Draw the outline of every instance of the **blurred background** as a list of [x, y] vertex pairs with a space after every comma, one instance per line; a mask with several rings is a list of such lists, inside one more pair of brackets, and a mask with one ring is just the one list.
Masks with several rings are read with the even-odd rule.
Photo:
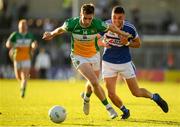
[[[34, 53], [32, 60], [31, 78], [54, 79], [61, 79], [61, 80], [74, 78], [80, 78], [72, 66], [71, 61], [69, 56], [70, 52], [70, 34], [65, 34], [55, 38], [50, 44], [41, 39], [44, 31], [50, 31], [63, 24], [64, 20], [68, 18], [79, 16], [79, 11], [82, 4], [87, 3], [94, 3], [96, 8], [95, 12], [97, 17], [103, 20], [110, 19], [112, 7], [116, 5], [122, 5], [126, 12], [126, 17], [130, 22], [134, 24], [142, 40], [142, 46], [138, 49], [131, 49], [133, 61], [135, 63], [137, 70], [137, 76], [140, 80], [161, 81], [173, 81], [180, 82], [180, 16], [179, 14], [180, 10], [179, 6], [180, 4], [180, 0], [149, 0], [151, 1], [143, 0], [0, 0], [0, 78], [15, 78], [12, 63], [8, 55], [8, 49], [4, 46], [7, 39], [12, 32], [17, 30], [17, 24], [19, 19], [26, 18], [28, 21], [29, 29], [35, 36], [39, 44], [39, 48]], [[45, 72], [40, 72], [41, 64], [41, 60], [39, 56], [41, 53], [46, 55], [48, 60]]]

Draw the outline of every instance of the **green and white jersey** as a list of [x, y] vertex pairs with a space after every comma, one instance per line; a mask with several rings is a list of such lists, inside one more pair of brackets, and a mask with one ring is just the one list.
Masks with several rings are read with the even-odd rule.
[[12, 44], [14, 49], [14, 53], [13, 56], [14, 54], [13, 58], [17, 61], [26, 60], [30, 59], [30, 47], [32, 42], [36, 40], [35, 39], [33, 35], [34, 34], [28, 33], [24, 35], [18, 32], [13, 32], [8, 39]]
[[97, 35], [99, 32], [103, 32], [107, 31], [108, 27], [108, 25], [104, 22], [99, 19], [95, 18], [93, 18], [91, 25], [89, 27], [85, 28], [80, 25], [80, 17], [75, 17], [77, 18], [71, 18], [66, 20], [63, 25], [62, 28], [67, 31], [72, 33], [71, 42], [71, 50], [74, 54], [79, 55], [85, 57], [91, 57], [95, 55], [99, 50], [99, 48], [97, 42]]

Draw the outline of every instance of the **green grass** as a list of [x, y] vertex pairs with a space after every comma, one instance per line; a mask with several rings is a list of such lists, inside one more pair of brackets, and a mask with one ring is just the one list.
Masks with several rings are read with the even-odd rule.
[[[80, 97], [80, 93], [84, 90], [85, 81], [52, 81], [30, 80], [28, 83], [27, 93], [24, 99], [20, 98], [19, 87], [19, 83], [15, 80], [0, 80], [0, 126], [137, 126], [180, 126], [180, 84], [176, 83], [162, 83], [144, 82], [140, 82], [140, 86], [146, 88], [151, 91], [160, 93], [163, 98], [166, 99], [169, 104], [169, 113], [163, 113], [160, 108], [156, 106], [154, 102], [148, 99], [138, 98], [132, 96], [127, 86], [122, 83], [119, 83], [117, 89], [118, 94], [120, 95], [125, 105], [129, 108], [131, 112], [131, 117], [127, 120], [121, 120], [119, 116], [118, 118], [111, 120], [109, 117], [104, 107], [97, 98], [93, 94], [91, 98], [91, 106], [90, 115], [85, 116], [82, 111], [82, 101]], [[64, 122], [59, 125], [54, 123], [50, 121], [48, 115], [47, 116], [48, 110], [54, 105], [61, 105], [65, 107], [68, 113], [67, 118]], [[120, 117], [121, 113], [121, 111], [117, 108], [115, 108]]]

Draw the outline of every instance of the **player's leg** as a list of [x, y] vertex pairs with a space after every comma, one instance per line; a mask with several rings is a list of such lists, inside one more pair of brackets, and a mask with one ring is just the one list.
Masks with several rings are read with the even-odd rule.
[[88, 115], [89, 114], [90, 106], [90, 97], [92, 93], [92, 89], [89, 81], [87, 81], [86, 84], [85, 88], [85, 92], [81, 93], [81, 96], [83, 100], [83, 111], [85, 115]]
[[133, 95], [137, 97], [139, 97], [152, 98], [153, 94], [152, 96], [152, 93], [151, 93], [147, 90], [144, 88], [139, 88], [139, 86], [138, 86], [136, 77], [132, 77], [134, 78], [126, 79], [126, 81], [130, 90], [132, 94]]
[[127, 119], [130, 115], [130, 113], [128, 109], [124, 106], [122, 101], [121, 100], [118, 96], [116, 92], [116, 84], [117, 76], [113, 77], [110, 77], [104, 78], [106, 86], [108, 93], [109, 98], [110, 98], [114, 105], [120, 109], [123, 113], [122, 117], [120, 118], [124, 119]]
[[87, 81], [85, 87], [85, 91], [81, 94], [81, 98], [82, 96], [85, 100], [89, 101], [89, 99], [93, 91], [92, 92], [92, 88], [91, 85], [89, 81]]
[[[109, 98], [110, 98], [114, 105], [120, 109], [123, 113], [123, 114], [121, 118], [123, 119], [127, 119], [130, 115], [130, 113], [128, 109], [124, 106], [122, 101], [121, 100], [118, 96], [116, 92], [116, 84], [118, 72], [117, 70], [113, 69], [114, 68], [113, 64], [106, 62], [103, 61], [102, 64], [102, 73], [105, 83], [108, 93]], [[115, 68], [117, 68], [116, 66]]]
[[[87, 81], [86, 84], [85, 89], [85, 93], [84, 91], [81, 95], [81, 97], [85, 98], [83, 97], [87, 98], [88, 101], [93, 91], [92, 92], [92, 88], [91, 85], [89, 81]], [[98, 78], [99, 76], [99, 69], [98, 71], [94, 71], [94, 72]], [[104, 94], [105, 96], [105, 93]]]
[[131, 92], [134, 96], [139, 97], [152, 98], [153, 94], [152, 96], [152, 93], [151, 93], [144, 88], [139, 88], [136, 77], [135, 70], [135, 66], [132, 62], [128, 62], [123, 64], [122, 65], [122, 69], [123, 69], [125, 70], [121, 72], [122, 76], [126, 79], [126, 81]]
[[28, 61], [22, 61], [21, 64], [21, 97], [23, 98], [25, 95], [25, 93], [27, 85], [27, 81], [30, 75], [29, 72], [30, 74], [30, 69], [31, 65], [30, 60], [26, 60]]
[[109, 112], [110, 113], [110, 117], [113, 118], [117, 117], [117, 114], [112, 107], [108, 102], [104, 94], [104, 92], [101, 86], [99, 85], [97, 76], [96, 75], [94, 72], [93, 68], [92, 68], [91, 64], [88, 63], [84, 63], [80, 65], [78, 69], [78, 70], [90, 83], [92, 87], [92, 89], [96, 96], [98, 97]]
[[21, 74], [20, 76], [21, 71], [19, 67], [18, 62], [15, 61], [13, 62], [14, 66], [14, 70], [15, 76], [18, 81], [21, 81]]
[[29, 68], [25, 68], [21, 69], [21, 97], [23, 98], [25, 95], [26, 88], [27, 86], [27, 82], [29, 75]]
[[106, 86], [108, 93], [109, 98], [110, 98], [114, 105], [120, 109], [123, 113], [121, 118], [123, 119], [127, 119], [130, 115], [130, 111], [124, 106], [122, 101], [121, 100], [118, 96], [116, 92], [116, 85], [117, 75], [116, 77], [112, 77], [104, 78]]
[[144, 88], [139, 88], [136, 77], [135, 73], [135, 69], [134, 71], [135, 67], [134, 64], [131, 62], [126, 63], [124, 66], [126, 69], [127, 70], [123, 73], [124, 77], [125, 75], [126, 81], [131, 92], [134, 96], [138, 97], [142, 97], [149, 98], [155, 101], [161, 108], [164, 112], [168, 112], [168, 104], [161, 98], [159, 94], [153, 94], [146, 89]]
[[89, 81], [92, 86], [93, 90], [96, 95], [100, 100], [104, 100], [105, 98], [105, 97], [102, 92], [102, 89], [98, 82], [98, 79], [93, 70], [90, 64], [88, 63], [83, 63], [78, 69], [79, 72]]
[[153, 100], [160, 106], [162, 110], [166, 113], [168, 112], [168, 105], [166, 101], [161, 98], [159, 94], [155, 93], [157, 94], [153, 94], [146, 89], [144, 88], [139, 88], [137, 81], [138, 80], [134, 77], [135, 78], [126, 79], [126, 81], [131, 92], [134, 96], [138, 97], [142, 97], [149, 98]]
[[[81, 96], [83, 99], [83, 111], [85, 115], [88, 115], [89, 114], [90, 106], [90, 102], [89, 104], [90, 98], [90, 97], [93, 91], [92, 90], [91, 85], [89, 81], [87, 81], [86, 84], [85, 88], [85, 92], [82, 93]], [[95, 71], [94, 71], [97, 77], [99, 77], [99, 70]]]
[[105, 84], [108, 92], [108, 96], [116, 107], [119, 107], [123, 105], [121, 100], [118, 96], [115, 91], [116, 91], [116, 84], [117, 76], [115, 77], [110, 77], [104, 78]]

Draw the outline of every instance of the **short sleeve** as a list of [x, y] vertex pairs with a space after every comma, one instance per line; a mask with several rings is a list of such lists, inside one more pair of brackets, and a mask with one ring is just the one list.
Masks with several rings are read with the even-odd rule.
[[124, 31], [130, 33], [132, 36], [131, 40], [132, 39], [139, 37], [138, 33], [134, 25], [130, 24], [129, 26], [128, 24], [128, 28]]
[[67, 19], [64, 23], [63, 22], [62, 29], [66, 31], [71, 32], [73, 31], [76, 24], [77, 24], [78, 20], [77, 18], [69, 18], [71, 19]]
[[16, 36], [17, 32], [14, 32], [9, 36], [8, 41], [13, 42], [17, 41], [16, 40]]

